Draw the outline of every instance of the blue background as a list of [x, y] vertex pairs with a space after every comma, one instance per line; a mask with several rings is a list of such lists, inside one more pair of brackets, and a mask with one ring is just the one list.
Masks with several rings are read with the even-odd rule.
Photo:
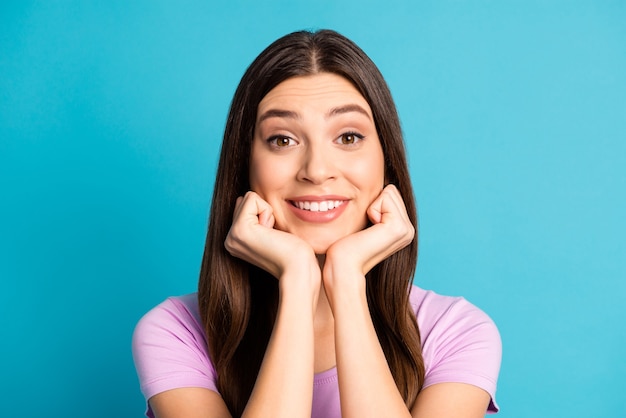
[[144, 408], [130, 353], [130, 335], [139, 316], [169, 295], [193, 292], [196, 285], [221, 134], [232, 94], [247, 65], [271, 40], [300, 28], [334, 28], [355, 40], [378, 63], [392, 90], [403, 121], [420, 215], [420, 259], [415, 283], [442, 293], [465, 296], [495, 318], [503, 337], [504, 355], [498, 393], [502, 417], [626, 417], [626, 303], [626, 221], [626, 2], [597, 0], [353, 1], [201, 1], [11, 2], [0, 3], [0, 390], [2, 417], [140, 417]]

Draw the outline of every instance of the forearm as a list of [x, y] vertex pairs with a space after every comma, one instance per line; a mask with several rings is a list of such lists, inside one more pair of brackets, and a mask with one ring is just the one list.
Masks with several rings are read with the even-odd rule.
[[299, 285], [287, 290], [281, 285], [279, 304], [275, 325], [251, 396], [243, 414], [245, 418], [258, 417], [311, 417], [312, 387], [314, 371], [314, 342], [313, 319], [318, 293], [304, 286]]
[[410, 414], [396, 386], [374, 328], [367, 304], [364, 276], [347, 278], [343, 276], [340, 287], [337, 283], [329, 290], [335, 323], [335, 337], [337, 364], [342, 413], [343, 418], [356, 417], [360, 418], [388, 416], [399, 417], [410, 417]]

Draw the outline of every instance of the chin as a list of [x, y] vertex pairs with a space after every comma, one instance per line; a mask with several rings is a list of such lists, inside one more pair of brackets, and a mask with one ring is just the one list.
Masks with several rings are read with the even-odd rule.
[[315, 230], [292, 232], [308, 243], [312, 248], [317, 256], [326, 254], [329, 248], [336, 242], [347, 236], [359, 231], [361, 229], [349, 230], [351, 229], [337, 230], [336, 229], [330, 230], [319, 230], [322, 228]]
[[329, 248], [337, 241], [343, 237], [341, 236], [335, 236], [331, 237], [319, 237], [315, 238], [309, 237], [303, 237], [309, 244], [313, 249], [316, 255], [322, 255], [326, 254]]
[[326, 245], [328, 246], [321, 246], [317, 247], [315, 246], [313, 247], [315, 255], [325, 255], [328, 249], [329, 247], [330, 249], [330, 245]]
[[306, 240], [313, 249], [315, 254], [317, 255], [321, 255], [326, 254], [327, 251], [330, 247], [334, 241], [330, 242], [323, 240], [316, 241]]

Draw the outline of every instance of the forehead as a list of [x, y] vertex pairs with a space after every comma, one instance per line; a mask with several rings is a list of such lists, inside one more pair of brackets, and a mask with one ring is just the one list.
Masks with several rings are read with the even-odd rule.
[[300, 110], [309, 107], [324, 110], [337, 106], [355, 104], [364, 108], [371, 118], [371, 110], [369, 104], [349, 80], [339, 75], [328, 73], [321, 73], [312, 75], [293, 77], [282, 82], [272, 89], [259, 103], [257, 116], [271, 109]]

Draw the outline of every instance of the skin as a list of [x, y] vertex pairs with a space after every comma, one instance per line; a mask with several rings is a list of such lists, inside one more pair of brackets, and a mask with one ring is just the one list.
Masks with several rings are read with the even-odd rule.
[[[295, 235], [309, 244], [317, 254], [325, 254], [330, 246], [340, 239], [363, 229], [367, 224], [367, 209], [382, 191], [384, 182], [384, 157], [368, 103], [347, 80], [335, 75], [325, 74], [311, 77], [300, 77], [287, 80], [268, 93], [259, 105], [257, 123], [251, 152], [250, 173], [251, 189], [270, 205], [275, 228]], [[308, 196], [312, 199], [330, 196], [345, 199], [340, 217], [330, 222], [307, 222], [294, 215], [292, 200]]]
[[[250, 182], [252, 190], [238, 199], [232, 227], [224, 245], [231, 254], [266, 270], [279, 279], [279, 304], [277, 318], [253, 392], [244, 412], [243, 417], [310, 417], [313, 374], [337, 366], [342, 417], [438, 417], [472, 418], [484, 416], [490, 395], [475, 386], [453, 383], [437, 384], [422, 390], [412, 411], [408, 410], [395, 385], [369, 315], [365, 290], [365, 274], [379, 262], [410, 243], [415, 233], [398, 190], [392, 185], [384, 186], [384, 157], [369, 105], [349, 81], [337, 75], [322, 73], [310, 76], [288, 79], [269, 92], [259, 105], [250, 161]], [[219, 394], [201, 388], [182, 388], [160, 393], [149, 400], [157, 417], [230, 417]], [[320, 213], [302, 213], [294, 202], [337, 200], [340, 208], [329, 211], [327, 220]]]

